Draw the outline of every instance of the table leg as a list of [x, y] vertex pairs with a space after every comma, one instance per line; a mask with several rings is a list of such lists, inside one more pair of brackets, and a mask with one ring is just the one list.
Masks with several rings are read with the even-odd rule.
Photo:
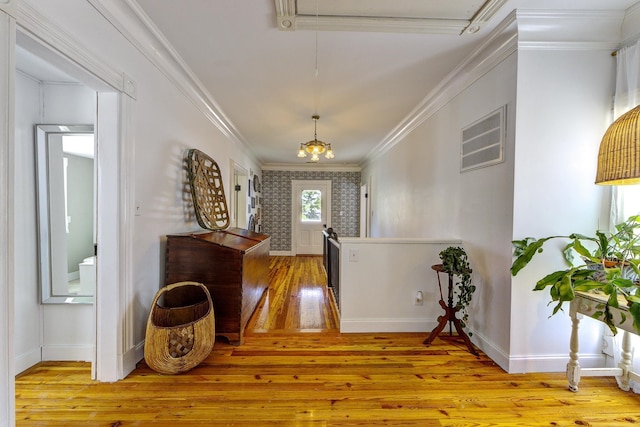
[[630, 339], [629, 334], [625, 331], [621, 331], [622, 335], [621, 360], [617, 367], [622, 368], [622, 375], [616, 378], [620, 389], [624, 391], [630, 391], [630, 373], [632, 370], [632, 352]]
[[580, 381], [579, 348], [579, 324], [581, 316], [572, 309], [570, 314], [572, 323], [572, 328], [570, 342], [570, 351], [569, 355], [570, 359], [568, 363], [567, 362], [566, 374], [569, 384], [569, 390], [573, 392], [578, 392], [578, 385]]
[[439, 334], [445, 327], [448, 321], [449, 317], [449, 310], [443, 300], [440, 300], [439, 302], [441, 306], [445, 311], [445, 314], [438, 317], [437, 319], [439, 323], [431, 332], [429, 336], [422, 343], [429, 346], [432, 342]]

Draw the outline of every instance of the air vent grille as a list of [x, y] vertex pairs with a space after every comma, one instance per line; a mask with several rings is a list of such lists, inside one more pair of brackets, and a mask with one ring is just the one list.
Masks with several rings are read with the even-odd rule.
[[506, 106], [504, 106], [462, 129], [461, 159], [461, 172], [488, 166], [499, 163], [503, 161], [503, 152], [505, 129], [505, 116]]

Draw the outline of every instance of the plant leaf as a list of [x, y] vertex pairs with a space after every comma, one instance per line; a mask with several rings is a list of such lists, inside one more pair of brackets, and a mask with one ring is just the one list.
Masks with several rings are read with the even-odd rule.
[[518, 257], [513, 263], [511, 267], [511, 274], [514, 276], [523, 268], [529, 263], [532, 258], [542, 247], [544, 243], [549, 238], [545, 238], [533, 241], [527, 246], [523, 249], [521, 253]]
[[544, 277], [537, 282], [534, 290], [542, 290], [548, 286], [554, 285], [556, 283], [562, 280], [564, 276], [571, 272], [571, 270], [566, 270], [562, 271], [557, 271], [550, 274]]
[[640, 303], [635, 302], [629, 307], [629, 311], [633, 318], [633, 325], [634, 329], [638, 332], [640, 332]]

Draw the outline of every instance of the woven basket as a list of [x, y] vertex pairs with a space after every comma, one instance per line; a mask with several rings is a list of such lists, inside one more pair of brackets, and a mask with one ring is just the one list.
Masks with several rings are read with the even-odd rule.
[[[212, 351], [215, 340], [215, 322], [213, 304], [209, 291], [203, 284], [195, 282], [179, 282], [164, 287], [158, 291], [154, 299], [147, 323], [145, 344], [144, 349], [145, 361], [150, 368], [160, 373], [167, 374], [175, 374], [185, 372], [200, 364]], [[185, 286], [200, 287], [204, 297], [202, 301], [192, 305], [177, 307], [166, 307], [159, 305], [158, 301], [163, 294], [173, 289]]]

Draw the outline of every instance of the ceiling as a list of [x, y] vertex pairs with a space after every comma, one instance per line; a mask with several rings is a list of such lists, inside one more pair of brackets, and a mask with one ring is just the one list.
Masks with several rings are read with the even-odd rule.
[[299, 159], [296, 155], [300, 143], [314, 138], [313, 114], [320, 115], [317, 125], [318, 139], [331, 143], [336, 158], [329, 160], [322, 157], [317, 166], [360, 165], [443, 79], [472, 52], [503, 19], [515, 9], [568, 10], [626, 10], [639, 0], [284, 0], [127, 0], [149, 18], [207, 90], [241, 140], [249, 147], [263, 166], [309, 166], [308, 159]]

